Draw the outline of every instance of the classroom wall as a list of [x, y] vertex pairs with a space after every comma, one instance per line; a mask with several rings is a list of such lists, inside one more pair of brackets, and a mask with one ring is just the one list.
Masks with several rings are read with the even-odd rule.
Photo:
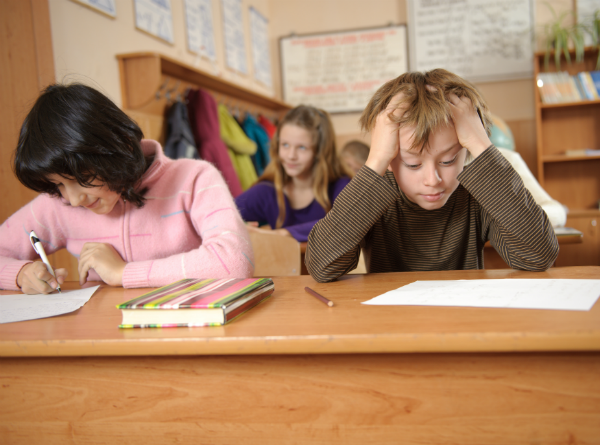
[[[407, 0], [270, 0], [270, 23], [272, 38], [272, 51], [274, 55], [275, 65], [279, 66], [279, 56], [278, 37], [292, 34], [304, 34], [360, 28], [385, 26], [391, 23], [398, 24], [407, 23]], [[536, 161], [534, 90], [532, 78], [508, 81], [482, 83], [476, 84], [485, 98], [493, 113], [505, 120], [511, 128], [515, 137], [517, 148], [535, 175], [537, 170]], [[369, 136], [362, 134], [358, 125], [359, 113], [333, 115], [333, 121], [340, 145], [351, 139], [356, 138], [369, 142]], [[535, 0], [536, 35], [541, 36], [543, 32], [543, 24], [551, 20], [552, 14], [544, 3], [549, 3], [558, 13], [574, 8], [573, 0]], [[279, 75], [277, 81], [277, 91], [281, 91]]]
[[[134, 0], [117, 0], [117, 19], [110, 19], [71, 0], [49, 0], [56, 75], [57, 80], [74, 79], [94, 84], [120, 105], [121, 99], [118, 68], [114, 54], [143, 51], [156, 51], [269, 96], [281, 97], [278, 38], [292, 33], [304, 34], [407, 23], [407, 0], [242, 0], [248, 37], [248, 7], [253, 6], [269, 19], [272, 60], [273, 88], [267, 88], [249, 76], [240, 75], [225, 67], [220, 0], [212, 0], [218, 60], [213, 63], [188, 51], [186, 41], [183, 0], [172, 0], [175, 45], [171, 45], [134, 28]], [[518, 80], [477, 84], [487, 101], [493, 113], [507, 121], [515, 136], [517, 147], [532, 171], [536, 174], [534, 89], [532, 79]], [[358, 124], [359, 113], [333, 115], [333, 121], [340, 145], [349, 139], [359, 138], [369, 142], [369, 136], [361, 134]], [[535, 0], [536, 34], [543, 34], [543, 25], [553, 16], [545, 3], [549, 4], [558, 12], [574, 9], [574, 0]], [[253, 70], [248, 45], [248, 68]]]
[[[171, 0], [174, 37], [174, 44], [163, 41], [135, 28], [134, 0], [116, 0], [117, 18], [113, 19], [71, 0], [49, 0], [56, 75], [57, 81], [76, 80], [95, 86], [100, 89], [119, 105], [121, 105], [120, 79], [116, 54], [149, 51], [158, 52], [215, 75], [242, 85], [247, 88], [269, 96], [274, 96], [274, 90], [253, 79], [250, 41], [247, 42], [247, 65], [250, 71], [250, 76], [238, 74], [225, 66], [223, 35], [220, 0], [212, 0], [217, 58], [216, 64], [187, 50], [187, 41], [183, 0]], [[251, 5], [264, 16], [269, 18], [269, 0], [242, 0], [246, 35], [250, 35], [248, 9]]]

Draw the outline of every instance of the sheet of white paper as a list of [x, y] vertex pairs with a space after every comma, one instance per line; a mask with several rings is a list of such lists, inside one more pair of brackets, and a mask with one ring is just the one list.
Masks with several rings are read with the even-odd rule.
[[449, 306], [538, 309], [573, 310], [587, 311], [592, 307], [600, 295], [600, 280], [582, 279], [501, 279], [497, 280], [465, 280], [443, 281], [418, 281], [383, 294], [362, 303], [372, 305], [404, 305]]
[[24, 294], [6, 295], [0, 295], [0, 323], [6, 323], [51, 317], [72, 312], [80, 308], [88, 301], [99, 286], [75, 290], [66, 290], [61, 293], [29, 295]]

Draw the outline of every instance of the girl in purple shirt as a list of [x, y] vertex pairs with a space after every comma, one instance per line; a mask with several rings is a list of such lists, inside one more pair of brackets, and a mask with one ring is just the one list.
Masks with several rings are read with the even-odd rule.
[[307, 241], [308, 235], [316, 222], [324, 217], [331, 208], [334, 200], [350, 179], [347, 175], [337, 155], [334, 130], [328, 115], [325, 111], [314, 107], [301, 105], [289, 111], [281, 121], [271, 142], [270, 153], [271, 161], [256, 184], [235, 199], [238, 208], [244, 220], [255, 225], [268, 224], [272, 230], [267, 230], [249, 225], [249, 230], [284, 236], [291, 236], [301, 242]]

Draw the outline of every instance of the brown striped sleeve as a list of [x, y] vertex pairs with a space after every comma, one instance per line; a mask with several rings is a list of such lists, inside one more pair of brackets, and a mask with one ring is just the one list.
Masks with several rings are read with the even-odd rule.
[[331, 210], [326, 217], [317, 223], [309, 234], [305, 260], [308, 271], [315, 280], [319, 282], [331, 281], [356, 268], [360, 253], [360, 243], [372, 227], [399, 196], [398, 190], [393, 188], [384, 178], [368, 167], [363, 166], [352, 180], [337, 197]]
[[551, 266], [558, 255], [559, 247], [554, 231], [546, 214], [523, 184], [521, 177], [499, 151], [492, 145], [458, 176], [459, 181], [482, 207], [482, 226], [487, 227], [488, 237], [494, 247], [511, 268], [536, 271], [545, 270]]

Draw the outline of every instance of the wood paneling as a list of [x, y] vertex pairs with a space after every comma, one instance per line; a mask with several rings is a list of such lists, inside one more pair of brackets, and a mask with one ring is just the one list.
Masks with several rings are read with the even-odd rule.
[[457, 444], [463, 445], [598, 444], [600, 435], [600, 355], [596, 353], [556, 353], [552, 354], [407, 354], [180, 357], [1, 359], [0, 396], [6, 409], [0, 410], [0, 436], [6, 444], [121, 443], [142, 445], [173, 443], [269, 445], [292, 444], [416, 444], [420, 445]]
[[[37, 196], [37, 193], [26, 188], [17, 180], [12, 171], [13, 152], [17, 145], [20, 128], [25, 117], [42, 89], [55, 81], [55, 77], [48, 0], [5, 0], [0, 2], [0, 84], [0, 95], [2, 106], [0, 110], [0, 224], [16, 211]], [[62, 267], [68, 270], [70, 279], [78, 279], [77, 260], [64, 250], [48, 257], [54, 267]]]
[[7, 0], [0, 2], [0, 81], [0, 95], [2, 106], [0, 110], [0, 222], [4, 221], [13, 213], [36, 196], [38, 194], [27, 189], [18, 182], [12, 171], [12, 157], [18, 141], [19, 131], [24, 118], [43, 87], [54, 80], [54, 70], [47, 0]]

